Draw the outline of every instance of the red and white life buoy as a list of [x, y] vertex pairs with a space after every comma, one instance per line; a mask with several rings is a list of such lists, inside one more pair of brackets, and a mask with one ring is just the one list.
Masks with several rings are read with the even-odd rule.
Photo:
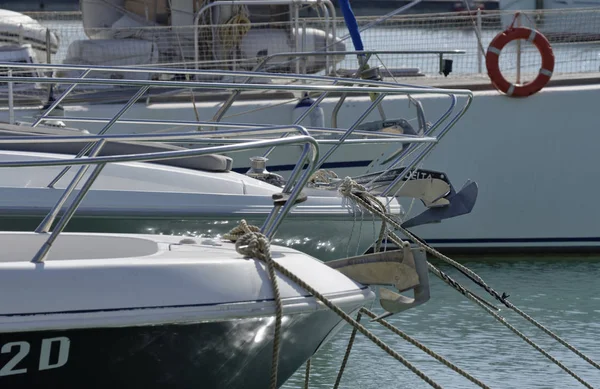
[[[509, 96], [516, 97], [524, 97], [532, 95], [539, 91], [547, 84], [551, 77], [554, 67], [555, 61], [553, 52], [550, 43], [542, 34], [535, 30], [523, 27], [510, 28], [499, 34], [492, 40], [486, 54], [486, 65], [488, 73], [493, 85], [499, 90]], [[537, 77], [532, 81], [519, 86], [506, 81], [499, 68], [499, 58], [501, 50], [510, 42], [518, 39], [523, 39], [534, 44], [540, 53], [542, 60], [542, 64]]]

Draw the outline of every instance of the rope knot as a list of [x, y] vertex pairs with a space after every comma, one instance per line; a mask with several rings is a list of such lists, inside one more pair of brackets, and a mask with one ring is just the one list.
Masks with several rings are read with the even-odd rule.
[[223, 236], [235, 243], [236, 252], [246, 257], [252, 257], [263, 261], [267, 261], [271, 258], [270, 243], [266, 236], [260, 232], [260, 228], [256, 226], [247, 224], [247, 223], [243, 218], [239, 225], [235, 227]]
[[338, 178], [338, 177], [336, 173], [330, 170], [320, 169], [315, 172], [309, 179], [309, 183], [319, 183], [330, 184], [333, 180]]
[[345, 196], [349, 196], [355, 193], [356, 192], [366, 192], [366, 188], [358, 183], [350, 177], [345, 177], [342, 181], [338, 188], [339, 193]]

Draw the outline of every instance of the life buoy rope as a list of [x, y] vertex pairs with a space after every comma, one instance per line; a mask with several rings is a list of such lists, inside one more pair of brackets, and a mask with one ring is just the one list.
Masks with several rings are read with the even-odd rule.
[[[511, 97], [525, 97], [536, 93], [542, 89], [548, 82], [551, 78], [555, 62], [554, 55], [550, 44], [543, 34], [537, 31], [526, 27], [511, 27], [496, 36], [489, 45], [486, 55], [486, 65], [488, 73], [494, 87]], [[508, 43], [518, 39], [523, 39], [534, 44], [540, 53], [542, 60], [541, 67], [537, 76], [533, 81], [520, 85], [516, 85], [508, 82], [502, 74], [499, 67], [499, 58], [501, 51]]]

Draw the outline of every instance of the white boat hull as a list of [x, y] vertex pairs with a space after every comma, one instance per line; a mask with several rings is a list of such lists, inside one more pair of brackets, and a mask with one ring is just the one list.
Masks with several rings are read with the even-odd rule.
[[[30, 262], [36, 251], [47, 238], [46, 234], [1, 232], [0, 241], [5, 249], [0, 265], [0, 281], [5, 292], [0, 297], [0, 379], [2, 387], [19, 388], [41, 387], [50, 382], [63, 388], [106, 388], [109, 384], [117, 387], [186, 388], [202, 385], [218, 388], [263, 388], [268, 385], [273, 345], [275, 307], [271, 285], [264, 263], [236, 253], [232, 243], [190, 244], [181, 242], [179, 237], [148, 235], [84, 234], [60, 234], [43, 265]], [[341, 328], [343, 321], [295, 284], [278, 273], [277, 278], [282, 300], [283, 310], [278, 380], [280, 385]], [[347, 312], [351, 313], [374, 300], [373, 292], [313, 258], [288, 248], [271, 246], [273, 258]]]
[[[203, 237], [218, 237], [228, 232], [243, 219], [260, 227], [273, 207], [272, 194], [282, 192], [279, 188], [234, 172], [215, 173], [154, 164], [132, 163], [120, 163], [107, 165], [80, 206], [74, 218], [66, 227], [71, 231], [149, 233]], [[299, 249], [324, 260], [364, 253], [378, 237], [381, 223], [335, 191], [312, 189], [305, 189], [308, 200], [294, 207], [276, 235], [276, 242]], [[46, 186], [61, 171], [61, 167], [37, 168], [0, 168], [0, 230], [30, 230], [35, 228], [58, 200], [78, 168], [72, 168], [53, 189]], [[63, 155], [9, 151], [0, 151], [0, 161], [45, 159], [67, 157]], [[397, 201], [393, 199], [388, 210], [394, 214], [399, 214], [401, 209]]]
[[[600, 99], [600, 84], [578, 86], [548, 87], [535, 95], [521, 99], [510, 98], [493, 91], [474, 92], [474, 102], [463, 118], [443, 140], [426, 162], [426, 167], [445, 171], [457, 186], [468, 179], [476, 180], [479, 186], [478, 202], [471, 214], [435, 225], [418, 227], [415, 231], [434, 244], [464, 250], [506, 249], [516, 251], [529, 247], [535, 251], [543, 249], [600, 250], [600, 228], [596, 222], [599, 216], [595, 206], [585, 199], [599, 190], [594, 178], [597, 174], [597, 145], [600, 141], [600, 134], [597, 130], [597, 103]], [[194, 114], [190, 104], [136, 104], [127, 116], [134, 118], [193, 120]], [[289, 123], [292, 117], [293, 103], [235, 118], [250, 122], [264, 122], [267, 116], [271, 123], [282, 124]], [[365, 167], [351, 167], [353, 161], [362, 160], [362, 154], [344, 146], [334, 155], [343, 175], [357, 175], [365, 172]], [[119, 107], [108, 105], [66, 106], [68, 116], [102, 117], [114, 112]], [[426, 113], [433, 118], [447, 107], [447, 98], [426, 96], [422, 99]], [[348, 99], [341, 112], [362, 112], [370, 102], [368, 97]], [[408, 105], [405, 100], [387, 97], [383, 107], [401, 117]], [[265, 107], [268, 102], [243, 102], [234, 112]], [[199, 107], [201, 117], [210, 117], [218, 104], [205, 103]], [[326, 100], [322, 105], [328, 125], [333, 103]], [[340, 115], [339, 125], [343, 127], [352, 124], [352, 115]], [[286, 165], [289, 161], [273, 157], [267, 166]], [[364, 154], [375, 152], [376, 145], [363, 145]], [[81, 123], [83, 127], [95, 131], [99, 128], [96, 124]], [[141, 131], [147, 127], [128, 125], [128, 130]], [[377, 120], [377, 113], [372, 113], [368, 120]], [[31, 117], [33, 111], [25, 111]]]

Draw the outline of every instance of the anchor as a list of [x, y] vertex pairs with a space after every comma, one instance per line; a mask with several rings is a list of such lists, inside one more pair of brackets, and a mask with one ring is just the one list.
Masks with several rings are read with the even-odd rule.
[[386, 313], [377, 317], [374, 321], [382, 319], [422, 304], [428, 301], [430, 297], [430, 292], [427, 261], [425, 252], [419, 249], [414, 249], [406, 242], [401, 249], [361, 255], [327, 262], [326, 264], [355, 281], [365, 285], [393, 286], [400, 292], [413, 290], [413, 297], [409, 297], [385, 288], [380, 288], [380, 303]]
[[402, 223], [402, 227], [408, 228], [426, 224], [441, 222], [443, 220], [467, 214], [471, 212], [475, 204], [478, 194], [478, 187], [476, 182], [468, 180], [457, 193], [451, 185], [450, 193], [443, 198], [449, 203], [441, 207], [430, 207], [420, 214]]
[[448, 205], [448, 200], [444, 197], [451, 193], [452, 186], [446, 174], [442, 172], [425, 169], [414, 169], [407, 175], [404, 167], [398, 168], [366, 174], [353, 178], [357, 183], [368, 187], [371, 194], [378, 195], [382, 195], [384, 190], [400, 175], [405, 176], [386, 192], [390, 194], [399, 197], [408, 197], [420, 199], [426, 207], [432, 207]]

